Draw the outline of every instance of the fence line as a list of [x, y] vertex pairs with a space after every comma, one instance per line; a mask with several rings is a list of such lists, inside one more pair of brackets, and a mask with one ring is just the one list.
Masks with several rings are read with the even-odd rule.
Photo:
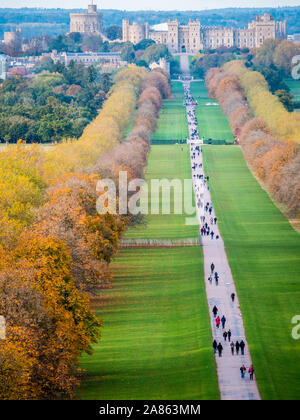
[[179, 247], [192, 246], [196, 246], [200, 245], [200, 238], [171, 239], [135, 239], [130, 238], [126, 239], [121, 239], [119, 243], [120, 248], [144, 248], [150, 247], [148, 248], [165, 247]]

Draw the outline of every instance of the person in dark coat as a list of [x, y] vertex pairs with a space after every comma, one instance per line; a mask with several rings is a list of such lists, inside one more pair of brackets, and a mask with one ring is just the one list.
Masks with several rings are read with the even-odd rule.
[[231, 352], [233, 356], [234, 354], [234, 348], [235, 346], [233, 342], [231, 342], [230, 346], [231, 348]]
[[253, 380], [254, 370], [254, 368], [252, 364], [249, 369], [250, 379], [251, 380]]
[[215, 318], [218, 312], [218, 309], [215, 305], [212, 310], [212, 311], [214, 315]]
[[226, 319], [224, 315], [223, 315], [221, 319], [222, 326], [223, 330], [225, 327]]
[[238, 341], [236, 341], [235, 345], [236, 349], [236, 353], [238, 356], [239, 352], [240, 345]]
[[215, 341], [214, 339], [213, 344], [214, 353], [216, 353], [217, 349], [217, 345], [218, 346], [216, 339]]
[[226, 341], [228, 333], [225, 331], [224, 330], [223, 336], [225, 341]]
[[219, 276], [217, 272], [214, 273], [214, 274], [216, 285], [218, 285]]
[[233, 293], [232, 292], [231, 297], [232, 302], [234, 302], [235, 298], [235, 293]]
[[214, 271], [215, 266], [214, 263], [211, 263], [211, 273], [215, 272]]
[[230, 328], [227, 333], [228, 337], [228, 341], [230, 342], [232, 333], [231, 332]]
[[240, 344], [241, 354], [244, 355], [244, 352], [245, 344], [243, 340], [241, 340]]
[[246, 368], [243, 364], [240, 368], [241, 376], [241, 378], [244, 378], [245, 376]]
[[222, 355], [223, 347], [221, 343], [219, 342], [218, 346], [217, 347], [219, 355], [220, 358]]

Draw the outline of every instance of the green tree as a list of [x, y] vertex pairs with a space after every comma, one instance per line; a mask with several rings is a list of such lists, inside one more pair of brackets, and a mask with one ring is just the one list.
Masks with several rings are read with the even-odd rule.
[[128, 42], [125, 42], [123, 46], [121, 52], [121, 56], [122, 60], [131, 63], [134, 61], [135, 57], [134, 49], [132, 43]]
[[277, 95], [280, 101], [289, 112], [293, 112], [294, 110], [294, 96], [285, 90], [277, 90], [275, 93], [276, 97]]
[[110, 25], [105, 31], [107, 38], [111, 40], [122, 39], [122, 29], [120, 26], [116, 25]]

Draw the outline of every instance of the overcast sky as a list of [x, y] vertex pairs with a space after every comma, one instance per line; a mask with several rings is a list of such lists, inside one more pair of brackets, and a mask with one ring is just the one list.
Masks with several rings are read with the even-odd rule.
[[[147, 10], [199, 10], [216, 8], [235, 7], [267, 7], [290, 6], [296, 6], [300, 5], [300, 0], [214, 0], [183, 0], [126, 0], [93, 0], [99, 6], [97, 7], [106, 9]], [[25, 7], [58, 8], [87, 8], [87, 4], [92, 2], [89, 0], [8, 0], [0, 0], [0, 8], [8, 7], [16, 8]]]

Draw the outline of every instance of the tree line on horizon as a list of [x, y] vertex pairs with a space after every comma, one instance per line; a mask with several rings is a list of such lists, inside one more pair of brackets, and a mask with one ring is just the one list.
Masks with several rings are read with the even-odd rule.
[[[255, 15], [266, 13], [272, 14], [276, 20], [287, 20], [288, 34], [300, 33], [300, 6], [274, 8], [270, 7], [254, 8], [228, 8], [208, 10], [190, 11], [169, 11], [143, 10], [132, 11], [109, 9], [99, 9], [103, 16], [104, 27], [115, 26], [121, 26], [123, 19], [127, 19], [134, 20], [140, 23], [149, 22], [150, 25], [166, 22], [168, 18], [173, 19], [177, 19], [183, 24], [188, 23], [189, 18], [194, 19], [199, 18], [204, 26], [223, 26], [246, 27], [251, 20], [255, 19]], [[2, 8], [0, 11], [0, 37], [3, 32], [19, 25], [22, 26], [25, 37], [39, 36], [44, 35], [57, 35], [69, 32], [69, 13], [81, 11], [87, 9], [44, 9], [24, 8], [16, 9]]]

